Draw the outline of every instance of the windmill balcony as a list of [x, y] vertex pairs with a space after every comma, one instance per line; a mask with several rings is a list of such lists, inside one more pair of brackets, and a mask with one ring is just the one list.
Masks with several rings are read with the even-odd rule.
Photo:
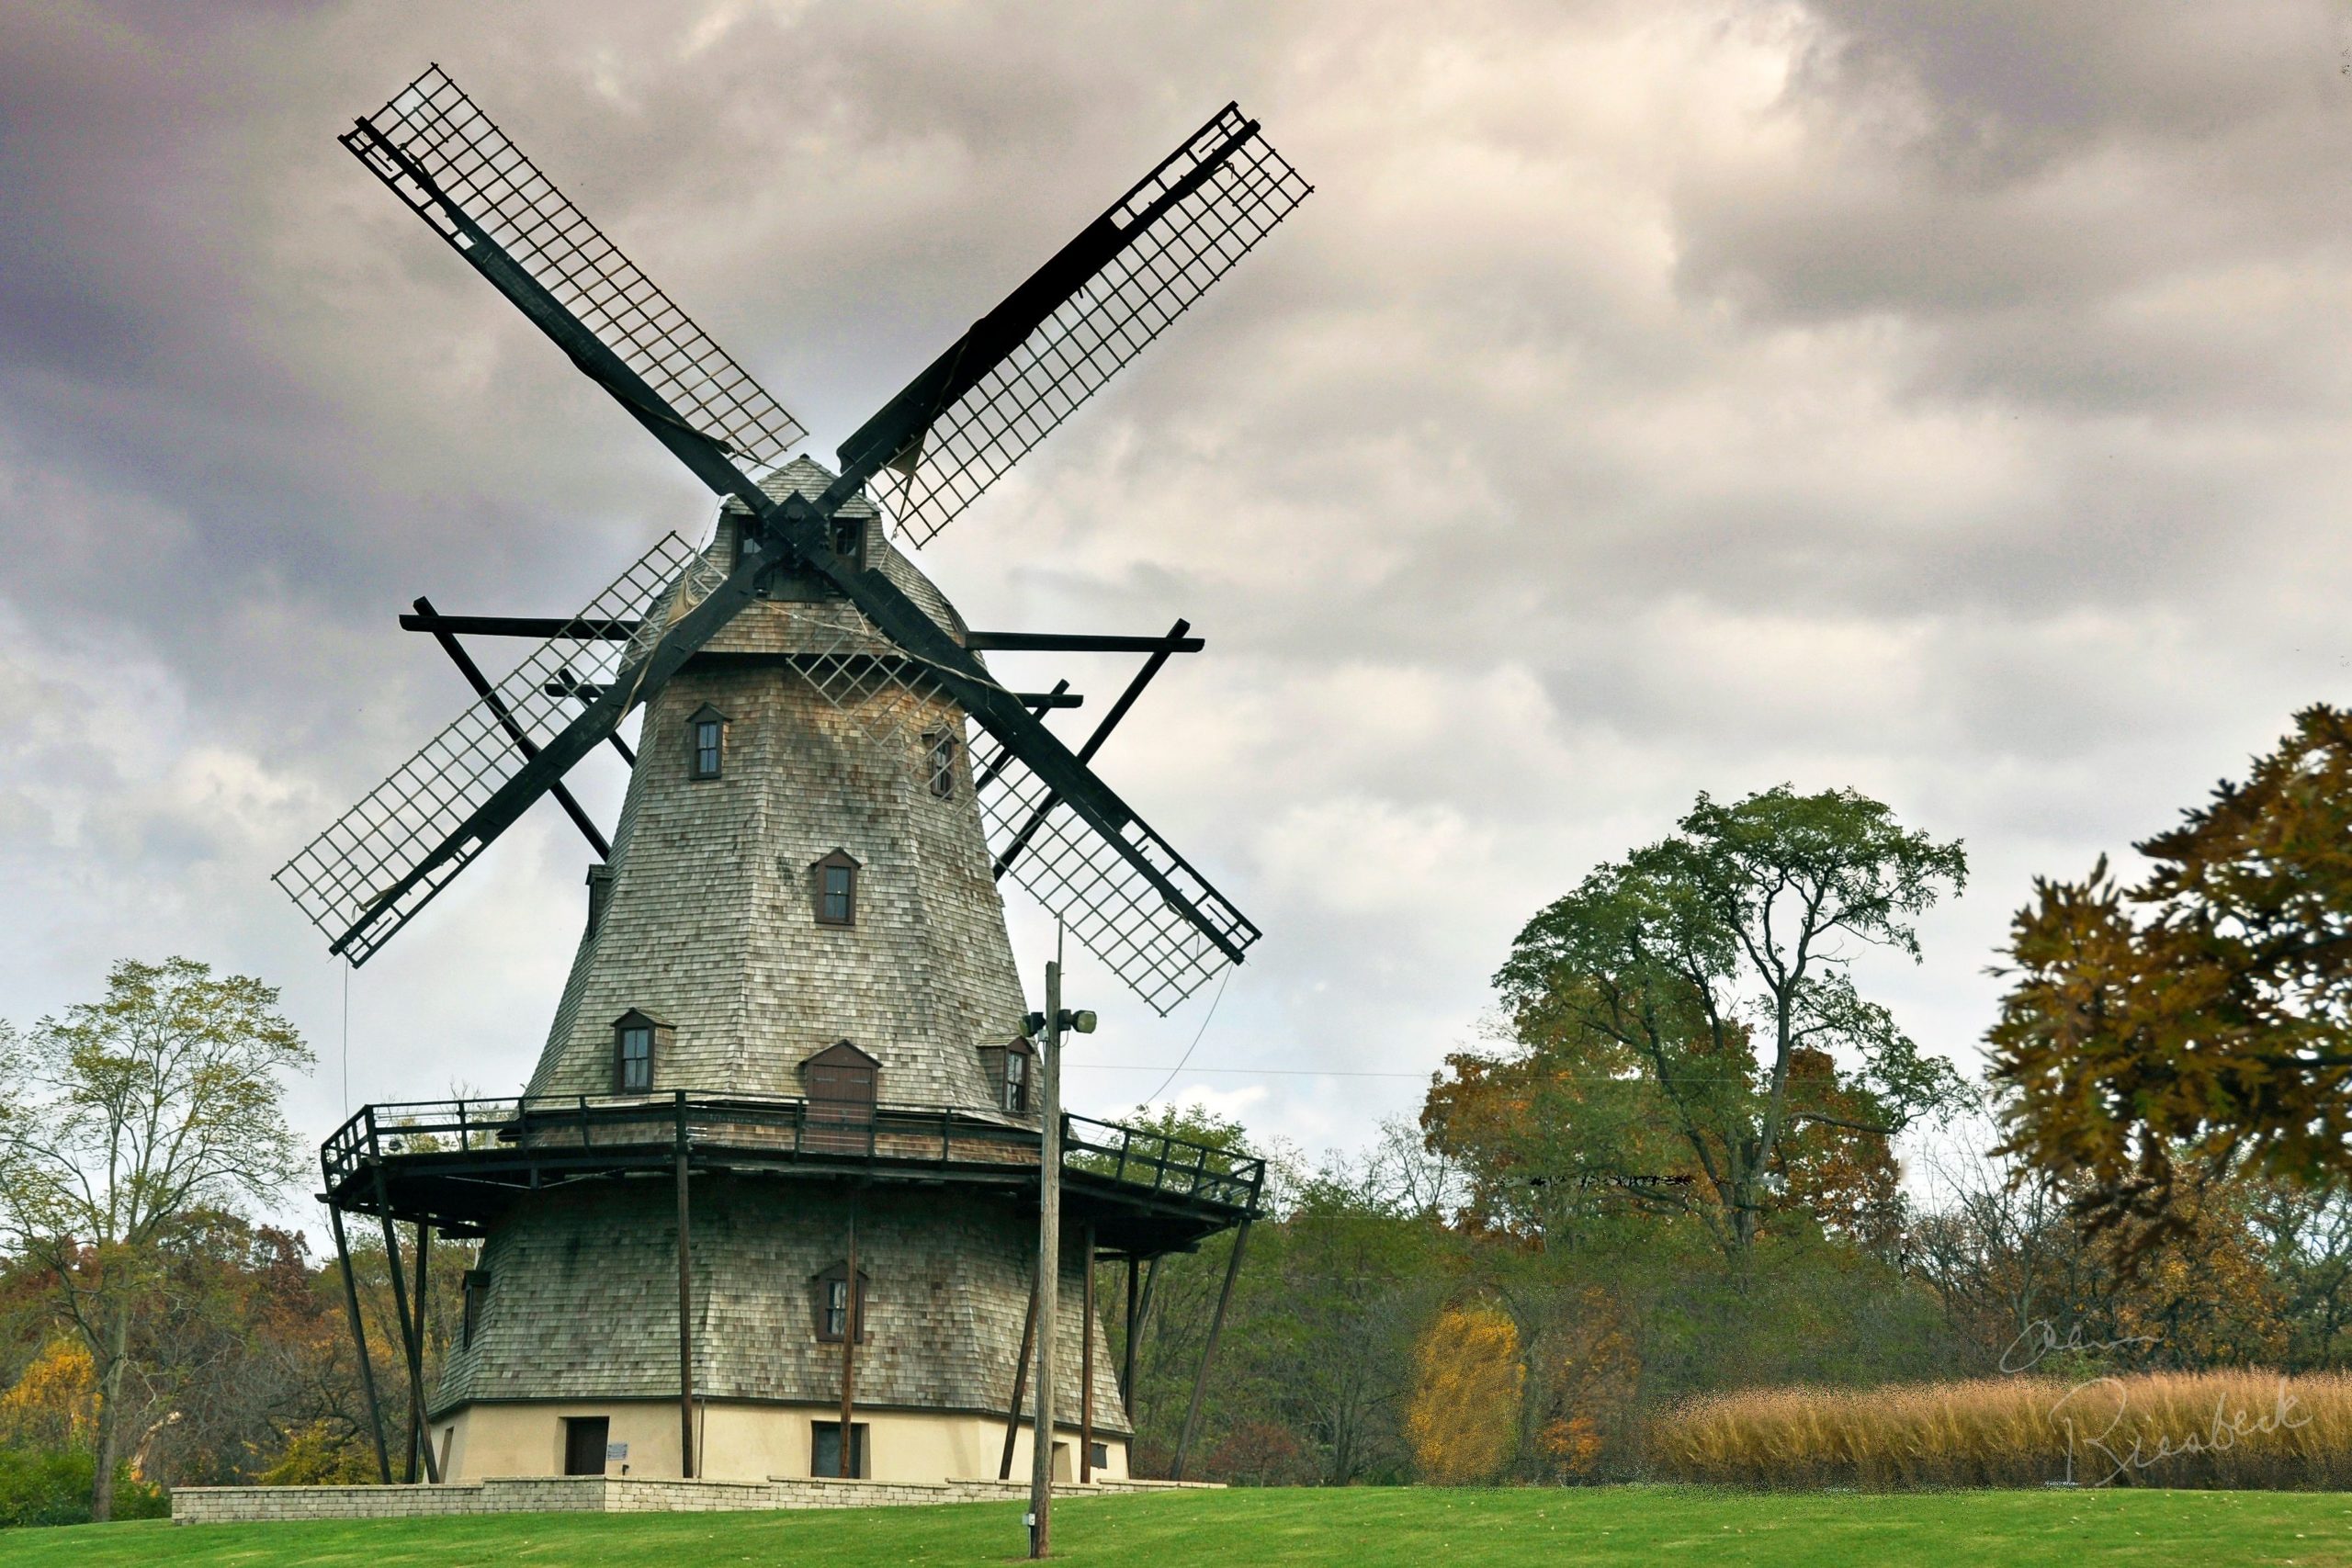
[[[559, 1187], [657, 1174], [722, 1172], [872, 1185], [974, 1186], [1036, 1190], [1041, 1140], [1039, 1129], [946, 1106], [900, 1103], [851, 1109], [810, 1099], [676, 1091], [667, 1093], [492, 1098], [366, 1105], [321, 1145], [325, 1201], [340, 1211], [430, 1224], [447, 1235], [474, 1235], [518, 1197]], [[1073, 1223], [1093, 1223], [1106, 1251], [1140, 1258], [1182, 1251], [1258, 1213], [1264, 1179], [1264, 1160], [1141, 1129], [1067, 1114], [1060, 1119], [1065, 1215]]]

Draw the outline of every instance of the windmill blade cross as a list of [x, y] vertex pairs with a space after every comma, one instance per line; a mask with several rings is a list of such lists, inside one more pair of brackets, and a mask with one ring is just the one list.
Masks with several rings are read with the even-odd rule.
[[[576, 684], [600, 684], [598, 696], [520, 763], [508, 744], [485, 762], [461, 728], [488, 726], [505, 741], [511, 715], [470, 713], [281, 871], [278, 878], [356, 964], [365, 958], [748, 604], [772, 574], [788, 566], [820, 573], [1020, 764], [995, 797], [1021, 802], [1026, 885], [1161, 1010], [1259, 938], [1251, 924], [884, 572], [836, 555], [830, 522], [888, 459], [911, 448], [871, 437], [892, 410], [867, 423], [865, 450], [816, 497], [771, 497], [741, 465], [778, 461], [800, 428], [588, 221], [436, 66], [340, 141], [719, 496], [739, 501], [759, 520], [741, 562], [683, 614], [684, 585], [662, 620], [649, 615], [608, 680], [583, 679], [570, 663], [603, 672], [577, 638], [548, 663], [548, 645], [500, 699], [511, 709], [558, 702]], [[1305, 185], [1230, 105], [967, 337], [944, 376], [928, 373], [927, 412], [913, 435], [949, 455], [968, 448], [991, 479], [1142, 347], [1306, 195]], [[986, 411], [1009, 396], [1022, 405], [1014, 438]], [[1048, 352], [1087, 323], [1086, 354]], [[460, 774], [455, 785], [432, 776], [435, 759]], [[578, 620], [620, 619], [594, 606]], [[968, 429], [977, 446], [947, 438]], [[1065, 379], [1075, 392], [1046, 396]]]

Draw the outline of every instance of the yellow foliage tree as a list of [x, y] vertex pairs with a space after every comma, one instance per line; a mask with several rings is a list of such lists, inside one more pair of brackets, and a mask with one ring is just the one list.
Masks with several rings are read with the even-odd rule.
[[0, 1396], [0, 1439], [48, 1449], [88, 1447], [95, 1434], [97, 1395], [93, 1359], [85, 1348], [67, 1338], [52, 1339], [28, 1365], [15, 1384]]
[[1487, 1303], [1447, 1307], [1422, 1336], [1416, 1348], [1416, 1379], [1405, 1427], [1419, 1467], [1426, 1479], [1442, 1484], [1472, 1484], [1496, 1479], [1515, 1456], [1525, 1374], [1518, 1329], [1509, 1314]]
[[322, 1420], [308, 1425], [291, 1434], [277, 1462], [256, 1477], [262, 1485], [369, 1484], [379, 1479], [373, 1456], [365, 1443]]

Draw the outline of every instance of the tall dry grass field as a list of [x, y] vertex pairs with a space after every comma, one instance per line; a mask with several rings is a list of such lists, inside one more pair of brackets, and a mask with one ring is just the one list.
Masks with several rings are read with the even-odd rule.
[[1869, 1489], [2034, 1486], [2070, 1480], [2079, 1484], [2256, 1489], [2352, 1488], [2352, 1378], [2339, 1375], [2292, 1377], [2243, 1371], [2144, 1374], [2074, 1382], [2040, 1377], [1996, 1378], [1853, 1391], [1791, 1388], [1695, 1398], [1654, 1421], [1647, 1438], [1650, 1465], [1660, 1478], [1709, 1483], [1776, 1487], [1849, 1486]]

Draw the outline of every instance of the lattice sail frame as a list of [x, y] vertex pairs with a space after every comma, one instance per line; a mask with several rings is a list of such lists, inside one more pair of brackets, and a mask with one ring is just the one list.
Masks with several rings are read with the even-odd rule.
[[[697, 431], [723, 441], [739, 460], [758, 468], [785, 463], [807, 431], [573, 205], [436, 64], [364, 122], [417, 166], [447, 200], [458, 208]], [[360, 129], [340, 137], [344, 145], [460, 252], [473, 243], [439, 200]]]
[[[976, 791], [991, 853], [1000, 864], [1012, 855], [1002, 873], [1063, 922], [1067, 931], [1163, 1017], [1234, 960], [1094, 828], [1057, 797], [1019, 758], [1001, 751], [986, 766], [975, 765]], [[1260, 938], [1258, 929], [1140, 820], [1130, 822], [1125, 837], [1241, 953]], [[967, 744], [982, 746], [988, 738], [973, 725]]]
[[284, 865], [272, 877], [354, 964], [361, 964], [486, 847], [479, 840], [467, 845], [360, 926], [370, 904], [457, 831], [527, 761], [498, 712], [501, 706], [534, 745], [546, 745], [576, 717], [577, 699], [565, 694], [573, 684], [605, 685], [641, 667], [643, 656], [663, 630], [720, 580], [702, 554], [671, 533], [593, 599], [575, 619], [585, 631], [638, 622], [634, 637], [560, 636], [540, 644], [496, 685]]
[[763, 615], [780, 624], [780, 639], [790, 649], [789, 660], [796, 672], [879, 747], [910, 745], [909, 737], [943, 722], [937, 716], [944, 689], [925, 666], [886, 637], [853, 606], [840, 600], [805, 603], [770, 603], [761, 607]]
[[1153, 205], [1227, 142], [1244, 137], [1227, 160], [1198, 186], [1148, 222], [1148, 227], [1032, 332], [1005, 359], [933, 420], [906, 467], [884, 468], [868, 491], [918, 546], [930, 540], [1180, 316], [1310, 193], [1312, 187], [1231, 105], [1127, 194], [1107, 215], [1122, 228], [1143, 220]]
[[[933, 417], [902, 468], [878, 477], [911, 540], [924, 544], [1166, 328], [1301, 201], [1311, 188], [1230, 105], [1104, 215], [1129, 242], [960, 398]], [[693, 426], [752, 469], [781, 468], [806, 431], [605, 237], [436, 66], [341, 140], [376, 175], [519, 302], [513, 271], [481, 260], [486, 237], [645, 385], [637, 389], [571, 349], [582, 367], [644, 415]], [[1140, 821], [1127, 827], [1125, 841], [1197, 907], [1220, 941], [1202, 933], [1141, 871], [1015, 759], [1000, 759], [981, 810], [1010, 874], [1157, 1010], [1165, 1013], [1258, 938], [1257, 930]], [[485, 846], [471, 841], [358, 928], [371, 900], [416, 868], [523, 765], [523, 755], [488, 700], [467, 714], [286, 865], [276, 878], [356, 963], [382, 944]], [[594, 604], [578, 619], [641, 622], [631, 643], [560, 637], [544, 645], [494, 691], [535, 744], [561, 732], [566, 691], [626, 678], [665, 629], [722, 579], [714, 561], [670, 538], [667, 585]], [[886, 642], [854, 611], [839, 624], [812, 628], [805, 667], [827, 701], [894, 736], [940, 694], [923, 664]], [[647, 407], [648, 389], [676, 412]]]

